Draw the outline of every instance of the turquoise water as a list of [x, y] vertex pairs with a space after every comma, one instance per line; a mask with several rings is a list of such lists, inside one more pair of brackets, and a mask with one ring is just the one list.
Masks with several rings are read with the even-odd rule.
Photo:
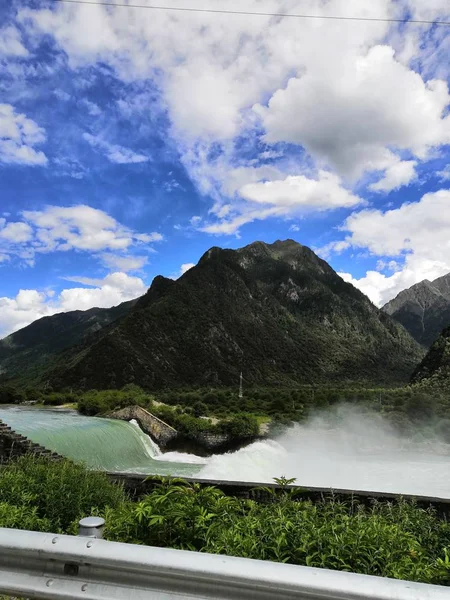
[[178, 453], [169, 453], [162, 455], [155, 443], [134, 424], [116, 420], [81, 416], [74, 411], [36, 408], [0, 407], [0, 419], [16, 431], [26, 436], [33, 441], [62, 455], [84, 463], [90, 468], [112, 471], [167, 475], [194, 476], [200, 471], [205, 460], [193, 455]]

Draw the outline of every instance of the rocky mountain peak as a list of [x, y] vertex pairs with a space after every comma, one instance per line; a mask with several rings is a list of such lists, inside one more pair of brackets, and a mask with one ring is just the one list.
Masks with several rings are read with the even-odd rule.
[[399, 293], [396, 297], [385, 305], [382, 310], [401, 323], [418, 342], [424, 346], [429, 347], [445, 326], [450, 325], [450, 273], [432, 281], [424, 280]]

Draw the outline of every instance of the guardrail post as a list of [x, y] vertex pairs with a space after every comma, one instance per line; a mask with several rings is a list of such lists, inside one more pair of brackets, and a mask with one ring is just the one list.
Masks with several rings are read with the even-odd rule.
[[103, 536], [103, 531], [105, 523], [104, 519], [100, 517], [87, 517], [79, 520], [79, 530], [78, 535], [80, 536], [101, 539]]

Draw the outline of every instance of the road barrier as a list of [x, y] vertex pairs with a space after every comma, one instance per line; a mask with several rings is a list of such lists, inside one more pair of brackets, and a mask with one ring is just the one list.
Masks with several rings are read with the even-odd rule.
[[0, 593], [27, 598], [77, 600], [145, 600], [205, 599], [224, 600], [273, 600], [277, 598], [312, 600], [449, 600], [450, 588], [342, 572], [248, 559], [112, 542], [97, 538], [102, 535], [102, 520], [89, 518], [80, 522], [80, 531], [89, 538], [0, 528]]

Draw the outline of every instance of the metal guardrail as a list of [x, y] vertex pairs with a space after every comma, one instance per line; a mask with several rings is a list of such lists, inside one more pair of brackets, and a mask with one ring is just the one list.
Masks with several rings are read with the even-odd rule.
[[[110, 600], [114, 599], [135, 600], [215, 599], [226, 600], [272, 600], [276, 598], [306, 600], [449, 600], [450, 588], [328, 570], [239, 558], [110, 542], [92, 537], [78, 537], [0, 528], [0, 592], [16, 596], [46, 600], [61, 599]], [[101, 535], [101, 523], [87, 520], [82, 526], [89, 536]]]

